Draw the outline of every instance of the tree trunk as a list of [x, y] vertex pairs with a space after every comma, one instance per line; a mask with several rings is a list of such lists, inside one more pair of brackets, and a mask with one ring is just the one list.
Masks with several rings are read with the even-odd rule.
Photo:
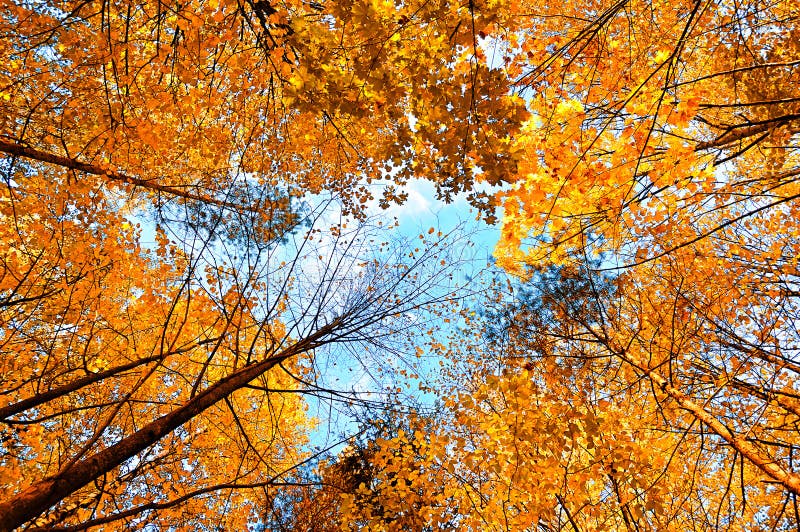
[[8, 532], [35, 518], [66, 497], [130, 459], [182, 425], [281, 362], [319, 345], [318, 340], [330, 331], [328, 325], [309, 337], [289, 347], [280, 353], [258, 363], [244, 367], [201, 392], [177, 409], [150, 423], [121, 441], [30, 486], [11, 499], [0, 503], [0, 532]]

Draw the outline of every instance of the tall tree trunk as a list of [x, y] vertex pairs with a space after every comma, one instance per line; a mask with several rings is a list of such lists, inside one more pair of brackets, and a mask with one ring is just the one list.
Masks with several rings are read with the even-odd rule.
[[319, 340], [333, 329], [328, 325], [307, 338], [289, 347], [278, 354], [253, 365], [246, 366], [199, 393], [179, 408], [153, 421], [119, 442], [30, 486], [11, 499], [0, 503], [0, 532], [8, 532], [35, 518], [66, 497], [125, 462], [224, 398], [283, 361], [320, 345]]

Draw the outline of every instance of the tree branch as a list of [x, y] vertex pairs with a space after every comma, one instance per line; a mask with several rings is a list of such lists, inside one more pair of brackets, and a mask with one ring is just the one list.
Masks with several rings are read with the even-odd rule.
[[137, 178], [115, 170], [99, 165], [83, 162], [76, 159], [57, 155], [25, 146], [19, 143], [10, 141], [0, 138], [0, 152], [10, 155], [56, 165], [61, 167], [107, 178], [107, 179], [186, 199], [193, 200], [237, 211], [247, 211], [254, 212], [258, 211], [257, 207], [238, 204], [185, 190], [171, 186], [162, 185], [152, 180]]

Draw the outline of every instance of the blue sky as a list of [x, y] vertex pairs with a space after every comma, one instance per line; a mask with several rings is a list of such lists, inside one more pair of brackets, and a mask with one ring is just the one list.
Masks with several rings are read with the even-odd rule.
[[[367, 204], [369, 215], [390, 223], [396, 219], [398, 225], [387, 238], [416, 240], [421, 235], [427, 235], [430, 229], [446, 234], [453, 232], [466, 236], [458, 240], [462, 246], [468, 241], [473, 246], [463, 255], [458, 250], [458, 255], [467, 258], [456, 271], [456, 282], [463, 285], [468, 279], [480, 277], [480, 272], [485, 271], [500, 234], [499, 225], [490, 226], [477, 219], [477, 211], [468, 204], [465, 194], [458, 196], [449, 204], [436, 199], [435, 185], [428, 181], [414, 180], [400, 189], [409, 195], [407, 201], [401, 205], [394, 205], [387, 209], [380, 209], [377, 199]], [[345, 392], [353, 390], [366, 393], [363, 397], [381, 400], [380, 385], [367, 368], [359, 367], [354, 359], [350, 359], [352, 365], [348, 367], [346, 357], [335, 366], [327, 365], [322, 384]], [[340, 440], [339, 436], [341, 432], [355, 433], [357, 426], [345, 413], [339, 415], [328, 401], [318, 401], [312, 397], [308, 397], [309, 415], [318, 419], [320, 425], [312, 435], [312, 444], [322, 449]], [[398, 385], [403, 386], [402, 395], [414, 396], [424, 403], [434, 400], [434, 396], [417, 391], [419, 381], [411, 380]], [[426, 351], [422, 358], [422, 369], [432, 377], [439, 372], [439, 358]], [[379, 360], [397, 370], [402, 368], [404, 361], [391, 354], [384, 354]], [[460, 323], [460, 318], [454, 317], [450, 324], [436, 323], [443, 328], [439, 335], [444, 336]], [[420, 347], [425, 347], [426, 338], [419, 341]], [[343, 446], [339, 446], [334, 451], [340, 450]], [[410, 353], [405, 354], [413, 360]]]

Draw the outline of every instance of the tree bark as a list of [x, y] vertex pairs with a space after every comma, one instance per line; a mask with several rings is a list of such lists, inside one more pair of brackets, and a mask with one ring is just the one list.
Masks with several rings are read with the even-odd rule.
[[0, 422], [21, 413], [46, 403], [54, 399], [68, 394], [105, 379], [146, 364], [163, 359], [164, 356], [158, 355], [137, 360], [127, 364], [119, 366], [103, 371], [87, 375], [33, 396], [5, 406], [0, 408]]
[[671, 386], [667, 380], [653, 370], [638, 364], [625, 352], [615, 352], [618, 356], [644, 373], [654, 384], [660, 390], [677, 402], [679, 406], [704, 424], [733, 448], [769, 477], [780, 484], [791, 493], [800, 494], [800, 475], [794, 472], [786, 470], [777, 462], [768, 456], [764, 456], [758, 448], [743, 436], [735, 434], [701, 405], [694, 401], [681, 391]]
[[193, 193], [183, 189], [160, 184], [155, 181], [137, 178], [111, 169], [103, 166], [84, 162], [71, 158], [57, 155], [29, 147], [18, 143], [0, 139], [0, 152], [10, 155], [52, 164], [73, 170], [104, 177], [111, 180], [148, 189], [169, 195], [198, 201], [223, 207], [237, 211], [258, 211], [254, 206], [243, 205], [229, 202], [201, 194]]
[[0, 503], [0, 532], [8, 532], [35, 518], [66, 497], [135, 456], [162, 438], [257, 377], [283, 361], [320, 345], [319, 341], [333, 328], [329, 325], [279, 353], [260, 362], [244, 367], [199, 393], [179, 408], [151, 422], [138, 431], [107, 448], [30, 486], [11, 499]]

